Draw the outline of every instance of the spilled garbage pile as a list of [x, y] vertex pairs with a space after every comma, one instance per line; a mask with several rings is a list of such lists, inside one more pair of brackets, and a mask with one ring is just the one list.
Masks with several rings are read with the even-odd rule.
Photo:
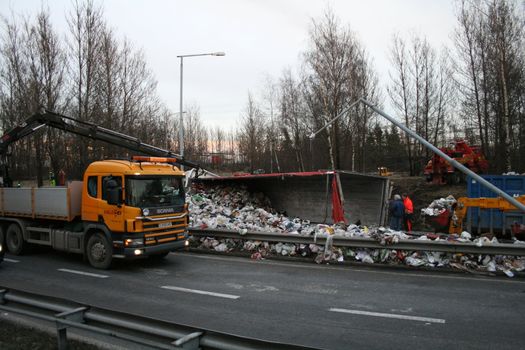
[[279, 232], [309, 234], [313, 233], [314, 228], [308, 220], [302, 220], [298, 218], [290, 219], [282, 213], [278, 213], [272, 208], [269, 200], [262, 193], [252, 194], [243, 186], [236, 188], [225, 186], [217, 186], [205, 190], [204, 188], [194, 189], [194, 194], [190, 196], [190, 226], [202, 228], [218, 228], [234, 230], [240, 233], [252, 231]]
[[[479, 246], [499, 244], [495, 237], [478, 237], [473, 239], [467, 231], [459, 235], [450, 235], [429, 233], [421, 236], [412, 235], [382, 227], [370, 227], [352, 224], [351, 225], [337, 224], [333, 225], [317, 224], [298, 218], [289, 218], [283, 213], [278, 213], [272, 209], [271, 202], [261, 194], [253, 194], [241, 187], [218, 186], [206, 189], [202, 187], [193, 189], [192, 193], [188, 194], [190, 206], [190, 227], [202, 229], [219, 229], [235, 231], [242, 235], [250, 231], [308, 235], [313, 237], [315, 244], [300, 244], [227, 238], [218, 239], [211, 236], [193, 240], [193, 247], [224, 253], [238, 252], [248, 254], [254, 259], [263, 259], [269, 257], [282, 256], [310, 258], [317, 263], [341, 263], [347, 261], [357, 261], [370, 264], [378, 263], [382, 264], [415, 266], [419, 267], [452, 268], [475, 273], [500, 271], [511, 277], [517, 272], [525, 270], [525, 259], [521, 257], [494, 255], [467, 254], [427, 251], [406, 251], [394, 249], [390, 246], [402, 240], [426, 240], [465, 243], [473, 243]], [[360, 237], [371, 238], [383, 245], [383, 249], [336, 247], [332, 243], [334, 237]], [[435, 201], [427, 209], [427, 215], [437, 215], [455, 202], [452, 197]], [[325, 244], [316, 244], [317, 238], [326, 238]], [[516, 241], [515, 244], [522, 244], [525, 242]]]
[[453, 205], [458, 201], [451, 195], [447, 197], [434, 200], [428, 207], [421, 210], [421, 214], [423, 215], [430, 216], [438, 216], [442, 214], [448, 210], [452, 210]]

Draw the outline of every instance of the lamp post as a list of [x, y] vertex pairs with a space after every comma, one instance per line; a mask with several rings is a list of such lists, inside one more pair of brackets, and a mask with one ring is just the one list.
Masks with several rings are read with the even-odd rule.
[[183, 116], [183, 60], [185, 57], [208, 56], [225, 56], [225, 52], [211, 52], [213, 53], [191, 54], [185, 55], [181, 55], [177, 56], [180, 60], [180, 119], [179, 132], [179, 136], [180, 156], [184, 158], [184, 143], [183, 139], [184, 135]]

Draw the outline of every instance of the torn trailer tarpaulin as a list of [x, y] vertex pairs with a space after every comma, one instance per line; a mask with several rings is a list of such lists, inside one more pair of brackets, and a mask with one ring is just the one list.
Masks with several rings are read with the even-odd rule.
[[342, 198], [341, 192], [340, 176], [336, 172], [332, 178], [332, 192], [331, 196], [332, 202], [331, 200], [332, 208], [332, 219], [334, 223], [343, 223], [347, 224], [348, 222], [344, 216], [344, 201]]
[[205, 177], [194, 179], [194, 183], [208, 187], [219, 186], [244, 186], [252, 193], [263, 193], [271, 202], [273, 208], [280, 212], [284, 212], [288, 217], [297, 217], [319, 223], [334, 223], [344, 221], [351, 223], [360, 222], [367, 225], [383, 225], [386, 219], [390, 186], [389, 179], [382, 177], [338, 170], [338, 171], [325, 171], [282, 173], [262, 174], [258, 175], [244, 174], [236, 176], [216, 177]]

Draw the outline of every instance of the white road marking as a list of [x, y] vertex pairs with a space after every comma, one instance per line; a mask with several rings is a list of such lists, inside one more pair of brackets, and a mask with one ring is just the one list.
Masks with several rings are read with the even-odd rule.
[[443, 319], [414, 316], [395, 314], [383, 313], [363, 311], [359, 310], [353, 310], [337, 308], [330, 308], [329, 311], [335, 312], [352, 314], [369, 316], [389, 318], [417, 321], [424, 322], [436, 323], [440, 323], [444, 324], [446, 321]]
[[[510, 283], [525, 284], [525, 281], [521, 281], [514, 279], [504, 278], [497, 278], [490, 276], [483, 278], [462, 276], [430, 274], [433, 272], [431, 271], [427, 274], [419, 273], [415, 273], [409, 270], [391, 271], [385, 271], [373, 270], [381, 267], [379, 264], [366, 270], [355, 266], [330, 266], [324, 265], [320, 266], [308, 263], [280, 262], [273, 260], [265, 260], [263, 261], [254, 261], [254, 263], [269, 265], [289, 267], [294, 267], [306, 269], [316, 269], [344, 271], [349, 273], [356, 272], [361, 272], [373, 274], [392, 275], [411, 277], [413, 276], [430, 278], [435, 279], [444, 279], [461, 280], [502, 283]], [[178, 256], [186, 256], [203, 259], [226, 261], [230, 262], [241, 261], [244, 263], [247, 258], [241, 257], [224, 257], [200, 255], [197, 253], [183, 253]], [[441, 272], [437, 268], [435, 272]]]
[[21, 261], [13, 259], [5, 258], [4, 257], [4, 261], [13, 263], [17, 263]]
[[93, 277], [100, 278], [106, 278], [110, 277], [106, 275], [92, 273], [74, 270], [66, 269], [60, 268], [62, 269], [56, 269], [59, 271], [71, 273], [76, 274]]
[[240, 290], [245, 288], [251, 290], [258, 292], [277, 291], [279, 291], [279, 289], [273, 286], [259, 284], [253, 283], [247, 285], [243, 285], [235, 283], [226, 283], [227, 286]]
[[171, 286], [161, 286], [161, 288], [166, 289], [183, 292], [193, 293], [198, 294], [207, 295], [224, 298], [233, 299], [237, 299], [241, 297], [239, 296], [228, 294], [218, 293], [206, 291], [191, 289], [179, 287]]

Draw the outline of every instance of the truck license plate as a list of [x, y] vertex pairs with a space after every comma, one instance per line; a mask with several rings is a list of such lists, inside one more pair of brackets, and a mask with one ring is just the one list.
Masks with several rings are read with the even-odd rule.
[[160, 228], [171, 227], [172, 225], [172, 223], [171, 222], [168, 222], [164, 223], [159, 223], [158, 226]]

